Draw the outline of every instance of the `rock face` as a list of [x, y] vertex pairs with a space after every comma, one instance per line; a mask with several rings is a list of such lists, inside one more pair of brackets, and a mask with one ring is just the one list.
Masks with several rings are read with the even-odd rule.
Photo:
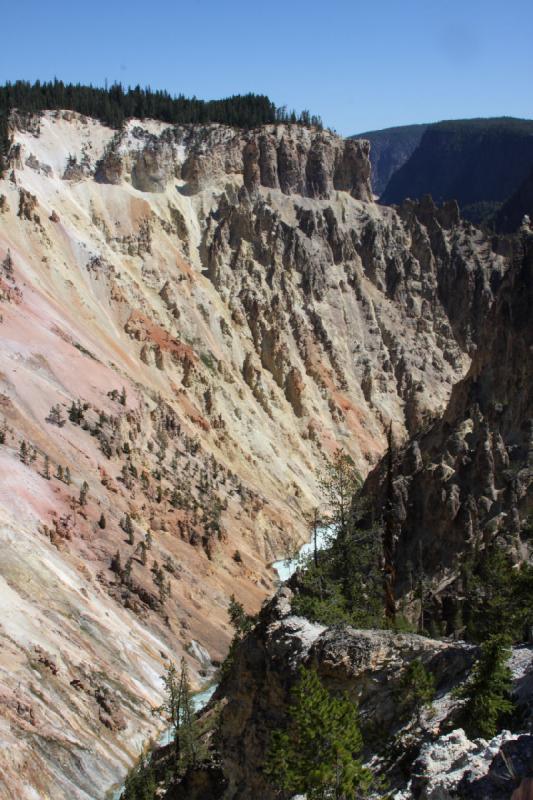
[[368, 140], [371, 146], [370, 157], [372, 170], [371, 179], [373, 192], [378, 196], [382, 194], [392, 176], [410, 157], [420, 142], [423, 134], [428, 126], [423, 124], [416, 124], [396, 127], [356, 134], [353, 138]]
[[[433, 581], [435, 606], [433, 613], [450, 625], [454, 610], [453, 594], [457, 594], [458, 565], [461, 559], [498, 536], [505, 540], [519, 559], [525, 551], [521, 536], [521, 525], [531, 511], [533, 475], [532, 448], [533, 443], [532, 368], [533, 327], [530, 309], [533, 298], [533, 235], [525, 228], [513, 252], [513, 266], [504, 278], [478, 339], [478, 346], [467, 376], [454, 387], [444, 415], [421, 436], [414, 437], [398, 454], [393, 469], [392, 515], [396, 526], [397, 590], [398, 597], [408, 596], [412, 570], [422, 570]], [[367, 480], [365, 491], [374, 498], [376, 510], [387, 504], [388, 468], [384, 462]]]
[[435, 677], [438, 693], [444, 694], [465, 675], [472, 662], [473, 648], [465, 644], [436, 641], [415, 635], [380, 631], [345, 629], [328, 629], [291, 615], [289, 589], [282, 589], [276, 598], [262, 610], [258, 625], [239, 647], [230, 674], [217, 691], [215, 698], [224, 698], [220, 720], [220, 748], [222, 768], [229, 784], [224, 798], [246, 800], [258, 796], [269, 800], [277, 797], [261, 771], [271, 732], [284, 724], [291, 687], [296, 679], [300, 665], [315, 665], [324, 683], [332, 689], [344, 691], [359, 704], [363, 731], [378, 730], [392, 736], [402, 725], [398, 710], [398, 691], [401, 676], [411, 661], [418, 657]]
[[507, 731], [500, 733], [489, 742], [482, 739], [470, 742], [462, 729], [458, 729], [424, 746], [412, 769], [413, 775], [406, 790], [397, 795], [397, 800], [451, 800], [458, 797], [468, 800], [517, 800], [530, 797], [532, 779], [531, 762], [533, 754], [533, 736], [528, 734], [514, 735]]
[[296, 125], [272, 125], [246, 132], [238, 131], [215, 123], [204, 126], [164, 126], [158, 136], [140, 126], [132, 127], [112, 139], [97, 167], [96, 176], [99, 181], [115, 184], [127, 179], [139, 191], [163, 192], [172, 177], [185, 180], [184, 190], [192, 194], [228, 176], [242, 175], [244, 185], [250, 192], [262, 187], [281, 190], [284, 194], [327, 199], [336, 191], [346, 191], [354, 198], [367, 201], [371, 199], [370, 181], [369, 146], [366, 141], [344, 140], [329, 132], [312, 130]]
[[[161, 676], [169, 655], [188, 657], [195, 678], [223, 656], [230, 638], [226, 608], [232, 592], [253, 612], [274, 586], [270, 563], [307, 537], [306, 513], [318, 503], [316, 474], [339, 445], [346, 447], [364, 476], [384, 452], [389, 423], [401, 438], [434, 420], [448, 403], [452, 386], [464, 376], [481, 343], [482, 325], [512, 259], [459, 217], [453, 203], [439, 209], [427, 200], [393, 209], [376, 206], [370, 200], [368, 144], [297, 126], [271, 126], [246, 132], [218, 125], [174, 127], [150, 120], [128, 122], [120, 133], [74, 113], [46, 112], [23, 126], [14, 121], [10, 167], [0, 185], [0, 524], [1, 693], [0, 791], [28, 800], [49, 794], [58, 800], [100, 798], [120, 778], [155, 725], [150, 708], [161, 701]], [[47, 653], [57, 672], [34, 658], [37, 646]]]

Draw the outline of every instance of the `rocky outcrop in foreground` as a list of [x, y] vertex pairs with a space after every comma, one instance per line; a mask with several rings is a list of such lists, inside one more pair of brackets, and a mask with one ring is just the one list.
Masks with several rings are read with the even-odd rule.
[[[478, 650], [473, 645], [381, 630], [356, 630], [350, 627], [326, 628], [291, 614], [291, 590], [282, 587], [275, 598], [262, 609], [255, 629], [239, 644], [230, 671], [218, 689], [206, 715], [219, 714], [216, 766], [191, 771], [185, 780], [190, 794], [184, 795], [185, 783], [170, 789], [167, 798], [247, 800], [257, 797], [274, 800], [277, 796], [262, 771], [271, 733], [286, 724], [290, 692], [301, 665], [316, 667], [323, 683], [334, 692], [345, 693], [359, 706], [361, 728], [365, 741], [364, 756], [372, 769], [386, 780], [387, 795], [399, 800], [451, 800], [455, 797], [491, 800], [509, 799], [514, 790], [524, 791], [531, 773], [533, 738], [530, 734], [503, 732], [489, 742], [481, 739], [471, 741], [454, 724], [461, 705], [452, 690], [466, 678]], [[531, 682], [533, 678], [533, 648], [526, 646], [514, 649], [509, 663], [513, 677], [514, 693], [523, 732], [531, 726]], [[416, 658], [434, 678], [436, 692], [431, 706], [421, 713], [405, 706], [401, 685], [405, 672]], [[201, 788], [210, 777], [210, 789], [204, 795]]]
[[[295, 683], [300, 665], [314, 665], [325, 685], [333, 690], [346, 692], [360, 708], [361, 728], [368, 741], [381, 741], [381, 748], [390, 747], [395, 736], [405, 725], [405, 719], [400, 712], [399, 689], [404, 671], [414, 659], [419, 659], [434, 676], [440, 701], [437, 714], [430, 722], [432, 729], [443, 724], [450, 710], [446, 698], [451, 688], [466, 677], [476, 649], [464, 643], [438, 641], [412, 634], [400, 634], [389, 631], [357, 630], [348, 627], [328, 629], [291, 614], [291, 591], [285, 587], [261, 612], [258, 625], [239, 647], [230, 673], [216, 692], [215, 700], [221, 700], [219, 745], [222, 770], [229, 783], [225, 798], [245, 800], [260, 796], [266, 800], [273, 800], [277, 796], [261, 771], [272, 730], [285, 724], [291, 686]], [[366, 756], [371, 756], [372, 748], [369, 744]]]
[[515, 735], [506, 730], [488, 742], [481, 739], [471, 742], [462, 729], [458, 729], [432, 742], [425, 744], [413, 766], [408, 788], [395, 796], [395, 800], [453, 800], [458, 797], [467, 800], [529, 800], [533, 787], [533, 736], [529, 734]]

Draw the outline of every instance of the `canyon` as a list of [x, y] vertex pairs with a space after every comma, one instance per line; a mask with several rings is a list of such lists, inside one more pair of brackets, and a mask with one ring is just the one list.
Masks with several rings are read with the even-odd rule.
[[[0, 563], [0, 788], [5, 798], [104, 798], [160, 726], [150, 710], [161, 701], [164, 665], [185, 655], [199, 687], [225, 655], [231, 636], [226, 607], [232, 593], [253, 613], [275, 589], [273, 561], [295, 551], [309, 536], [309, 514], [319, 501], [317, 476], [339, 446], [351, 455], [361, 475], [378, 486], [389, 426], [400, 445], [428, 430], [428, 442], [448, 436], [440, 417], [461, 404], [487, 353], [501, 365], [502, 287], [516, 255], [509, 241], [492, 238], [461, 218], [453, 200], [437, 208], [429, 197], [387, 208], [372, 201], [368, 144], [302, 125], [268, 125], [246, 131], [219, 124], [175, 126], [152, 120], [129, 120], [119, 132], [70, 110], [11, 115], [9, 165], [0, 184], [0, 529], [2, 556]], [[521, 423], [527, 409], [508, 404], [509, 394], [501, 397], [501, 436]], [[501, 458], [504, 450], [483, 414], [470, 424], [479, 426], [480, 451], [488, 460], [489, 437]], [[398, 498], [426, 489], [419, 476], [397, 484], [399, 514], [408, 517]], [[497, 511], [518, 507], [528, 491], [524, 481], [519, 496]], [[494, 504], [504, 492], [493, 480], [487, 498]], [[513, 364], [527, 364], [527, 348], [513, 355]]]

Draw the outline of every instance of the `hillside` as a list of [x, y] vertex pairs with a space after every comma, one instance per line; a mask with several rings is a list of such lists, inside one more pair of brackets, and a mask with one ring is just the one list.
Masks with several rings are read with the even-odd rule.
[[[211, 744], [211, 761], [191, 766], [180, 784], [169, 787], [164, 800], [249, 800], [254, 797], [276, 800], [305, 785], [318, 750], [320, 758], [316, 782], [327, 786], [326, 764], [340, 764], [326, 754], [328, 737], [340, 736], [337, 731], [324, 733], [318, 702], [309, 710], [297, 689], [307, 669], [340, 703], [343, 698], [356, 707], [362, 736], [358, 746], [364, 762], [383, 782], [371, 796], [419, 800], [466, 798], [512, 800], [526, 795], [531, 786], [533, 648], [528, 637], [532, 613], [531, 518], [533, 499], [531, 377], [533, 262], [533, 232], [526, 227], [512, 242], [511, 264], [499, 285], [483, 326], [483, 334], [467, 375], [454, 386], [445, 414], [399, 449], [392, 448], [365, 482], [348, 528], [356, 547], [341, 535], [344, 523], [337, 521], [337, 540], [302, 564], [237, 642], [224, 677], [202, 719], [208, 724], [218, 715], [217, 737]], [[458, 692], [480, 654], [478, 643], [499, 632], [516, 645], [505, 653], [512, 713], [480, 735], [475, 729], [491, 719], [488, 700], [476, 708], [475, 719], [468, 724]], [[355, 571], [366, 555], [360, 512], [370, 508], [373, 526], [366, 539], [377, 537], [376, 523], [384, 527], [383, 549], [388, 525], [392, 527], [392, 572], [397, 617], [395, 623], [365, 625], [363, 616], [347, 617], [347, 606], [336, 604], [341, 591], [361, 611], [374, 587], [367, 572]], [[347, 590], [331, 583], [327, 565], [337, 547], [347, 556], [354, 553]], [[264, 768], [277, 736], [287, 731], [298, 737], [296, 748], [285, 738], [279, 766], [291, 790], [280, 794], [278, 774]], [[495, 586], [501, 578], [495, 561], [484, 562], [490, 553], [506, 558], [516, 584]], [[308, 771], [298, 773], [308, 725], [312, 732]], [[430, 676], [430, 698], [420, 704], [419, 684]], [[440, 231], [415, 205], [410, 211], [425, 218], [430, 238]], [[526, 617], [516, 618], [520, 576], [527, 581], [519, 599]], [[322, 604], [301, 606], [302, 593], [315, 594]], [[379, 605], [383, 610], [383, 570], [377, 582]], [[476, 571], [483, 562], [488, 565], [476, 586]], [[493, 675], [488, 668], [479, 688], [481, 692]], [[156, 751], [154, 760], [171, 758], [171, 752]], [[346, 763], [344, 775], [354, 768], [354, 755]], [[205, 793], [205, 774], [211, 775], [210, 792]], [[294, 773], [284, 772], [284, 763], [294, 766]], [[328, 619], [319, 618], [329, 604]], [[415, 686], [407, 679], [416, 674]]]
[[307, 538], [308, 514], [317, 501], [317, 474], [339, 445], [346, 448], [364, 476], [384, 452], [390, 422], [400, 439], [430, 423], [447, 404], [452, 387], [467, 371], [496, 287], [510, 263], [482, 234], [460, 220], [455, 205], [406, 204], [398, 211], [372, 203], [367, 144], [301, 125], [276, 125], [244, 130], [222, 125], [172, 125], [159, 121], [130, 120], [120, 132], [72, 111], [10, 117], [8, 167], [0, 186], [1, 338], [0, 470], [2, 650], [0, 672], [2, 729], [1, 793], [22, 800], [53, 794], [55, 800], [101, 798], [138, 754], [141, 743], [157, 726], [150, 709], [161, 700], [161, 675], [168, 658], [187, 657], [197, 686], [225, 654], [231, 635], [226, 610], [232, 593], [252, 612], [274, 590], [271, 563]]
[[488, 218], [515, 192], [533, 165], [533, 121], [510, 118], [493, 118], [441, 122], [430, 125], [424, 133], [418, 146], [411, 156], [391, 177], [379, 201], [386, 204], [398, 204], [408, 197], [415, 199], [429, 193], [438, 204], [449, 199], [456, 199], [463, 215], [475, 222]]
[[496, 217], [495, 224], [497, 230], [505, 233], [509, 233], [517, 230], [521, 224], [525, 215], [533, 218], [533, 167], [529, 174], [517, 190], [504, 204], [500, 209]]
[[372, 189], [374, 193], [379, 196], [383, 193], [391, 177], [410, 157], [419, 144], [423, 134], [428, 126], [423, 124], [392, 127], [380, 130], [364, 132], [349, 138], [369, 140], [371, 146], [370, 155], [372, 170], [371, 175]]

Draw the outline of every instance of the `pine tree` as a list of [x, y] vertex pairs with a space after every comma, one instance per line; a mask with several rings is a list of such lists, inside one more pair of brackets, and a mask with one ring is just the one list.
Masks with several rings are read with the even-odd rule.
[[104, 513], [102, 512], [100, 517], [98, 523], [99, 526], [102, 530], [106, 528], [106, 519]]
[[515, 564], [512, 558], [500, 543], [496, 540], [470, 562], [463, 565], [463, 582], [465, 591], [464, 616], [466, 623], [466, 632], [469, 639], [480, 642], [494, 634], [508, 635], [513, 641], [522, 641], [533, 621], [533, 605], [530, 600], [533, 595], [533, 566], [529, 563]]
[[65, 469], [64, 476], [64, 480], [67, 485], [71, 485], [71, 475], [70, 470], [68, 466], [66, 466]]
[[174, 777], [177, 778], [183, 773], [187, 767], [195, 765], [203, 753], [199, 739], [199, 727], [195, 717], [187, 664], [182, 657], [179, 674], [172, 662], [162, 678], [164, 683], [166, 696], [164, 702], [154, 712], [165, 719], [172, 732]]
[[139, 762], [129, 773], [124, 784], [124, 790], [121, 796], [121, 800], [155, 800], [157, 785], [155, 779], [154, 772], [149, 758], [142, 757]]
[[511, 652], [507, 640], [498, 634], [486, 640], [481, 646], [481, 653], [466, 683], [456, 691], [456, 696], [466, 701], [461, 711], [460, 723], [470, 738], [482, 737], [489, 739], [496, 735], [501, 718], [512, 711], [514, 706], [510, 699], [510, 693], [512, 686], [512, 674], [507, 664]]
[[19, 457], [21, 462], [26, 465], [28, 464], [28, 448], [25, 440], [22, 440], [20, 446], [19, 453]]
[[80, 489], [79, 498], [79, 502], [80, 506], [85, 506], [87, 502], [87, 497], [89, 489], [89, 484], [85, 481], [84, 480]]
[[122, 575], [122, 580], [127, 584], [129, 584], [131, 580], [133, 560], [130, 556], [126, 561]]
[[286, 730], [277, 730], [272, 735], [266, 762], [265, 771], [274, 785], [290, 796], [301, 793], [311, 800], [322, 800], [327, 797], [339, 800], [350, 800], [367, 796], [372, 784], [372, 774], [362, 764], [358, 756], [362, 748], [362, 737], [359, 729], [357, 708], [347, 695], [335, 696], [322, 685], [316, 670], [301, 667], [299, 679], [292, 691], [292, 699], [288, 708], [289, 722]]
[[134, 542], [134, 529], [132, 521], [128, 512], [125, 516], [121, 521], [121, 527], [128, 536], [128, 543], [133, 546]]
[[140, 555], [140, 559], [143, 566], [145, 566], [147, 562], [147, 549], [146, 545], [144, 541], [141, 541], [139, 544]]
[[420, 658], [417, 658], [408, 665], [399, 682], [398, 699], [398, 703], [401, 710], [404, 715], [409, 715], [414, 711], [416, 715], [418, 723], [420, 724], [423, 709], [431, 704], [435, 695], [435, 680], [433, 676], [425, 667]]
[[388, 432], [387, 473], [387, 497], [384, 512], [383, 547], [384, 602], [384, 611], [386, 619], [394, 625], [396, 614], [395, 583], [396, 579], [395, 558], [395, 547], [397, 535], [397, 525], [394, 513], [394, 491], [393, 478], [395, 471], [394, 445], [391, 422]]
[[118, 549], [111, 560], [110, 567], [111, 571], [120, 576], [122, 575], [122, 570], [121, 557]]
[[56, 478], [61, 481], [63, 481], [64, 477], [64, 473], [63, 468], [61, 464], [58, 464], [56, 471]]
[[256, 621], [254, 617], [246, 613], [242, 604], [236, 600], [235, 596], [232, 594], [230, 598], [230, 602], [228, 608], [228, 612], [230, 623], [234, 629], [236, 635], [241, 639], [253, 628]]
[[361, 485], [361, 478], [356, 469], [352, 458], [341, 449], [337, 449], [332, 460], [327, 466], [325, 471], [319, 478], [319, 484], [322, 495], [328, 508], [330, 525], [333, 529], [333, 535], [335, 540], [341, 545], [348, 533], [350, 510], [353, 497]]
[[51, 476], [50, 471], [50, 461], [49, 456], [45, 453], [44, 460], [43, 475], [45, 479], [50, 480]]
[[61, 405], [57, 404], [51, 407], [47, 420], [52, 423], [60, 427], [64, 427], [65, 421], [62, 415]]

